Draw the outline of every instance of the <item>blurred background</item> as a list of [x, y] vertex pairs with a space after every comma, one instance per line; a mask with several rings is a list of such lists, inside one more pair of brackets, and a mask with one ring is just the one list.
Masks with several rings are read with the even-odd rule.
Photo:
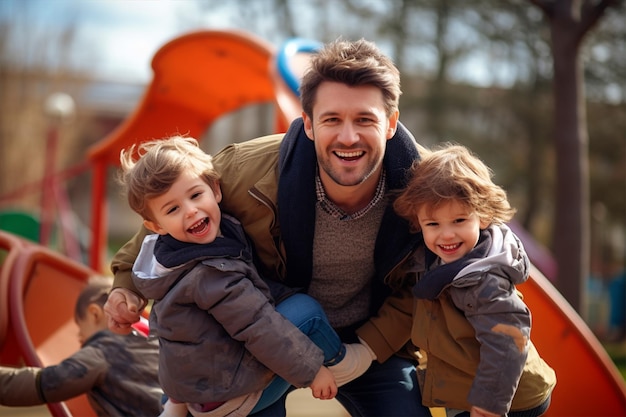
[[[324, 42], [339, 38], [372, 40], [394, 59], [402, 74], [401, 120], [424, 146], [451, 140], [468, 146], [493, 169], [495, 182], [504, 187], [517, 211], [514, 226], [543, 265], [543, 271], [603, 342], [609, 344], [624, 341], [624, 263], [626, 248], [626, 9], [625, 1], [457, 0], [123, 0], [1, 0], [0, 9], [0, 210], [6, 217], [1, 226], [16, 226], [15, 213], [30, 231], [29, 221], [50, 226], [48, 242], [86, 262], [91, 236], [91, 170], [85, 153], [122, 123], [138, 105], [152, 78], [151, 59], [163, 44], [183, 34], [204, 29], [242, 29], [278, 46], [294, 36]], [[224, 116], [204, 134], [203, 146], [211, 153], [225, 145], [273, 132], [271, 104], [260, 103]], [[133, 235], [140, 223], [119, 194], [112, 168], [108, 173], [108, 258]], [[617, 345], [614, 357], [626, 362], [623, 344]]]

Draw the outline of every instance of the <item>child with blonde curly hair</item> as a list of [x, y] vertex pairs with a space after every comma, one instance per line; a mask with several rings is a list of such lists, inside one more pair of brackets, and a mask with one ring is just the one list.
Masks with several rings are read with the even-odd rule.
[[150, 332], [160, 339], [159, 379], [169, 399], [164, 406], [164, 415], [246, 415], [264, 409], [280, 399], [291, 386], [310, 387], [315, 398], [330, 399], [336, 395], [337, 388], [364, 373], [372, 363], [372, 353], [361, 343], [342, 344], [319, 304], [309, 296], [275, 282], [265, 280], [256, 269], [254, 250], [240, 222], [221, 210], [220, 174], [214, 169], [211, 156], [203, 152], [194, 138], [175, 136], [166, 139], [147, 142], [122, 152], [120, 181], [126, 189], [130, 207], [143, 217], [144, 226], [155, 234], [146, 236], [132, 271], [134, 284], [144, 297], [155, 300], [150, 316]]

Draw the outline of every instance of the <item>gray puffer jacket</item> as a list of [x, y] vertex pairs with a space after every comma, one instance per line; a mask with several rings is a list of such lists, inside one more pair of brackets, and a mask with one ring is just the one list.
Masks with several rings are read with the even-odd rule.
[[223, 401], [264, 389], [276, 373], [296, 387], [309, 386], [323, 363], [323, 353], [311, 340], [275, 310], [268, 286], [257, 272], [253, 264], [250, 247], [239, 222], [223, 213], [220, 228], [223, 235], [210, 244], [200, 245], [180, 242], [169, 236], [147, 235], [133, 269], [133, 282], [145, 297], [156, 300], [150, 315], [150, 336], [158, 336], [160, 343], [159, 378], [165, 393], [176, 401], [198, 403]]

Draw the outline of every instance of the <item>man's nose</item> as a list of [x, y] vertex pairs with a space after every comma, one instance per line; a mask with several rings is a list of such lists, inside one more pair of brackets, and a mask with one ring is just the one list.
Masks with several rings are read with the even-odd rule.
[[359, 136], [357, 131], [354, 126], [350, 123], [344, 123], [341, 128], [338, 137], [339, 142], [346, 145], [351, 145], [359, 141]]

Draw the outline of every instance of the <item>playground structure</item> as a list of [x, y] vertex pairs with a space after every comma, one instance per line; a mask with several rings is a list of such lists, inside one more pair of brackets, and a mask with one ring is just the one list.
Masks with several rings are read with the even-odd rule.
[[[308, 55], [319, 46], [318, 42], [295, 39], [278, 48], [249, 34], [236, 31], [198, 31], [181, 36], [165, 44], [152, 58], [153, 79], [136, 109], [118, 128], [87, 152], [92, 171], [92, 236], [88, 266], [11, 233], [0, 232], [0, 363], [43, 366], [55, 363], [79, 348], [72, 310], [76, 297], [89, 275], [105, 270], [103, 255], [107, 240], [106, 183], [108, 168], [119, 165], [119, 151], [135, 143], [180, 133], [199, 138], [221, 116], [252, 104], [274, 103], [275, 132], [283, 132], [301, 112], [296, 86], [306, 66]], [[547, 416], [626, 416], [626, 386], [615, 366], [589, 328], [540, 271], [533, 268], [531, 279], [519, 287], [533, 314], [532, 338], [542, 356], [556, 371], [558, 381]], [[93, 415], [83, 397], [65, 403], [48, 405], [53, 416]]]

